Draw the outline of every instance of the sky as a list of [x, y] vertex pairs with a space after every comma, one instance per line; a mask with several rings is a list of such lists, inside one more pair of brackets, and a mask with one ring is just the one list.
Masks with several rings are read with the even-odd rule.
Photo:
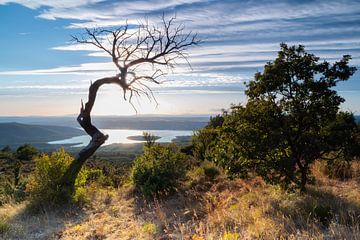
[[[281, 41], [290, 45], [299, 44], [305, 45], [306, 50], [330, 62], [340, 59], [345, 54], [352, 55], [351, 65], [356, 66], [360, 69], [360, 0], [322, 0], [316, 1], [304, 0], [300, 1], [258, 0], [135, 0], [131, 1], [79, 0], [75, 1], [71, 0], [54, 1], [48, 0], [0, 0], [0, 115], [6, 116], [25, 115], [69, 115], [78, 113], [81, 99], [86, 99], [90, 82], [102, 77], [113, 76], [117, 73], [115, 66], [111, 63], [111, 59], [92, 47], [75, 44], [71, 41], [71, 35], [80, 35], [84, 28], [122, 26], [125, 22], [134, 25], [146, 18], [151, 24], [158, 24], [163, 13], [168, 17], [175, 16], [177, 23], [184, 23], [186, 30], [196, 33], [202, 41], [201, 45], [188, 49], [192, 70], [182, 63], [171, 73], [164, 77], [164, 83], [153, 88], [159, 105], [144, 98], [137, 103], [138, 114], [216, 114], [232, 105], [246, 102], [244, 82], [251, 80], [256, 72], [262, 71], [265, 63], [275, 59]], [[129, 103], [124, 101], [121, 92], [117, 86], [106, 86], [100, 90], [93, 112], [96, 115], [131, 115], [135, 113]], [[360, 71], [349, 80], [341, 83], [335, 89], [347, 100], [340, 108], [360, 115]]]

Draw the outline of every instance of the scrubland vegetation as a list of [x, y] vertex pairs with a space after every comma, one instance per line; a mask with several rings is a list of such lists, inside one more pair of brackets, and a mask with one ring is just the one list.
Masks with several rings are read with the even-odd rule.
[[[198, 162], [191, 160], [191, 166], [187, 166], [186, 175], [180, 176], [165, 186], [167, 177], [163, 171], [174, 171], [174, 169], [161, 169], [160, 165], [153, 168], [163, 179], [154, 179], [150, 177], [143, 183], [157, 187], [158, 195], [150, 197], [147, 189], [144, 196], [142, 188], [136, 188], [136, 184], [131, 181], [131, 175], [123, 179], [113, 179], [111, 175], [106, 175], [101, 168], [87, 167], [79, 177], [78, 182], [86, 177], [86, 183], [78, 187], [70, 205], [49, 205], [54, 202], [47, 199], [54, 189], [41, 188], [43, 195], [37, 195], [40, 189], [24, 190], [26, 195], [31, 194], [26, 198], [21, 200], [11, 197], [0, 207], [0, 231], [2, 239], [260, 239], [312, 239], [357, 239], [360, 233], [359, 215], [360, 211], [360, 164], [356, 161], [352, 162], [350, 168], [346, 170], [349, 177], [344, 180], [341, 173], [338, 178], [329, 177], [326, 162], [317, 160], [311, 169], [314, 183], [308, 186], [307, 193], [302, 195], [299, 191], [289, 191], [277, 185], [268, 185], [262, 178], [254, 176], [247, 179], [230, 179], [221, 168], [210, 162]], [[66, 165], [67, 153], [60, 151], [52, 155], [65, 157], [59, 162]], [[33, 179], [44, 187], [53, 183]], [[161, 146], [165, 149], [174, 146]]]
[[[0, 192], [0, 236], [5, 239], [190, 239], [194, 240], [217, 239], [231, 240], [236, 239], [360, 239], [360, 128], [351, 113], [339, 111], [339, 106], [344, 100], [332, 89], [338, 82], [347, 80], [357, 69], [348, 66], [349, 55], [334, 64], [320, 61], [314, 55], [306, 53], [302, 46], [289, 47], [283, 44], [276, 60], [266, 65], [263, 73], [257, 73], [254, 80], [247, 84], [247, 105], [233, 105], [228, 111], [211, 118], [207, 126], [197, 131], [187, 145], [167, 144], [157, 144], [151, 135], [145, 135], [147, 141], [142, 152], [131, 162], [127, 162], [95, 158], [88, 160], [77, 176], [73, 193], [70, 197], [62, 192], [61, 178], [74, 158], [62, 149], [56, 152], [47, 154], [19, 149], [14, 153], [8, 148], [1, 150], [2, 170]], [[33, 149], [27, 145], [25, 149]]]

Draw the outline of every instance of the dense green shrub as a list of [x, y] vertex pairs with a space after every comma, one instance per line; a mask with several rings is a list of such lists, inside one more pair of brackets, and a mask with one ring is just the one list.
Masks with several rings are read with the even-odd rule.
[[219, 132], [224, 122], [224, 116], [227, 114], [224, 111], [223, 115], [217, 115], [213, 117], [210, 117], [210, 119], [207, 125], [202, 129], [195, 131], [193, 136], [192, 137], [191, 141], [192, 145], [192, 155], [197, 159], [201, 161], [207, 160], [211, 161], [211, 157], [209, 153], [210, 153], [211, 149], [214, 148], [217, 143], [219, 135]]
[[185, 176], [186, 166], [186, 155], [180, 152], [179, 148], [174, 144], [167, 145], [154, 145], [150, 148], [146, 147], [144, 149], [144, 153], [135, 159], [132, 169], [131, 178], [134, 184], [145, 196], [149, 197], [161, 193], [167, 192], [175, 188], [182, 177]]
[[[64, 149], [60, 149], [59, 151], [53, 152], [50, 156], [45, 154], [36, 159], [36, 164], [35, 169], [29, 179], [29, 184], [28, 182], [27, 188], [29, 192], [32, 203], [36, 205], [50, 206], [58, 204], [69, 201], [66, 196], [61, 191], [60, 185], [60, 181], [63, 175], [70, 164], [74, 158], [64, 151]], [[75, 185], [75, 194], [81, 187], [85, 185], [86, 181], [86, 170], [82, 170], [79, 174], [76, 180]]]
[[0, 158], [7, 159], [12, 159], [13, 157], [13, 153], [10, 147], [8, 146], [6, 146], [0, 150]]
[[6, 203], [13, 202], [19, 202], [24, 201], [27, 195], [26, 190], [26, 186], [27, 182], [23, 180], [21, 181], [16, 185], [12, 184], [8, 179], [0, 179], [0, 181], [4, 181], [0, 186], [0, 206]]
[[32, 158], [39, 154], [38, 150], [31, 145], [29, 144], [25, 144], [21, 146], [16, 150], [16, 155], [18, 159], [23, 160], [32, 160]]
[[21, 173], [23, 165], [20, 160], [14, 159], [9, 159], [6, 164], [3, 174], [0, 174], [0, 205], [10, 202], [20, 202], [24, 200], [27, 195], [26, 190], [27, 179], [23, 177]]
[[86, 170], [87, 172], [87, 181], [96, 182], [94, 181], [99, 181], [99, 180], [104, 178], [105, 177], [102, 170], [100, 169], [88, 169]]
[[219, 131], [217, 129], [211, 128], [204, 128], [194, 132], [194, 134], [192, 138], [192, 144], [193, 148], [192, 149], [193, 156], [197, 159], [202, 161], [207, 160], [211, 160], [210, 154], [209, 154], [212, 148], [215, 147], [218, 136]]
[[187, 173], [188, 178], [189, 176], [190, 182], [191, 184], [196, 183], [198, 183], [204, 180], [208, 180], [213, 181], [221, 174], [221, 170], [220, 169], [215, 163], [207, 161], [203, 161], [200, 165], [193, 168], [189, 171]]
[[206, 161], [202, 163], [201, 166], [203, 168], [205, 176], [211, 180], [215, 180], [220, 174], [220, 169], [215, 164], [211, 162]]

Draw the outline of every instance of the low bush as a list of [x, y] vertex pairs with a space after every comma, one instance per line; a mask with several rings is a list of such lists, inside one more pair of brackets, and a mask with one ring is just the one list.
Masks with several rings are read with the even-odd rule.
[[215, 163], [207, 161], [202, 161], [204, 162], [201, 162], [200, 166], [198, 166], [189, 171], [188, 172], [187, 174], [190, 178], [192, 180], [196, 182], [196, 181], [200, 181], [201, 179], [213, 181], [214, 180], [221, 174], [221, 171], [219, 167], [215, 165]]
[[17, 159], [12, 159], [10, 164], [4, 170], [3, 174], [0, 174], [0, 206], [6, 203], [13, 202], [17, 203], [23, 201], [27, 195], [26, 190], [27, 179], [22, 176], [21, 171], [22, 166], [20, 161], [15, 160]]
[[23, 144], [25, 145], [21, 145], [16, 151], [16, 155], [18, 159], [23, 160], [31, 160], [39, 154], [38, 150], [31, 145], [29, 144]]
[[25, 199], [27, 195], [26, 190], [26, 186], [27, 182], [26, 181], [22, 181], [17, 185], [15, 186], [10, 183], [11, 182], [6, 182], [0, 186], [0, 206], [6, 203], [12, 202], [16, 202], [17, 203], [22, 201], [25, 200]]
[[[51, 206], [66, 202], [70, 200], [66, 195], [62, 194], [60, 187], [60, 181], [63, 175], [70, 164], [74, 158], [64, 151], [64, 149], [60, 149], [58, 152], [54, 152], [50, 155], [43, 154], [39, 158], [35, 159], [35, 170], [29, 178], [29, 182], [27, 188], [30, 194], [30, 199], [33, 204], [39, 206]], [[87, 176], [86, 170], [81, 170], [76, 180], [75, 185], [75, 193], [81, 189], [81, 187], [85, 185]]]
[[204, 170], [204, 173], [207, 178], [211, 180], [215, 180], [220, 174], [221, 173], [219, 167], [218, 167], [212, 162], [204, 161], [201, 165], [201, 166]]
[[164, 193], [172, 190], [176, 187], [180, 179], [182, 179], [185, 175], [186, 167], [187, 163], [186, 162], [187, 156], [180, 152], [179, 148], [174, 144], [167, 145], [154, 145], [151, 147], [144, 147], [144, 153], [135, 159], [132, 169], [131, 178], [136, 188], [137, 188], [147, 197], [149, 197], [160, 193]]

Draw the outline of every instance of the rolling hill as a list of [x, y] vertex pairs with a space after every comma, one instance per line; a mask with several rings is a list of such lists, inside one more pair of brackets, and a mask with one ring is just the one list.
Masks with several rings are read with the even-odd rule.
[[42, 144], [51, 141], [59, 140], [76, 136], [83, 135], [84, 133], [83, 131], [72, 127], [59, 126], [39, 125], [33, 125], [11, 122], [9, 123], [0, 123], [0, 147], [7, 145], [14, 146], [18, 146], [25, 143], [38, 144]]

